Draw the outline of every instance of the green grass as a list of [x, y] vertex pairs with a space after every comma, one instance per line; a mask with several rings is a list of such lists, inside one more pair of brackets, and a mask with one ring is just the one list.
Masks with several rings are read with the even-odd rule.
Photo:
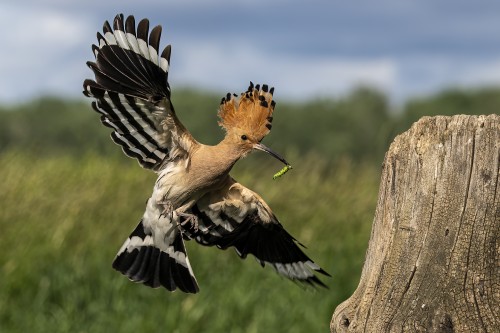
[[140, 168], [135, 161], [123, 158], [96, 156], [39, 158], [13, 152], [0, 154], [0, 172], [2, 179], [0, 190], [0, 332], [313, 332], [327, 332], [333, 309], [351, 294], [357, 286], [370, 232], [375, 206], [380, 170], [371, 166], [355, 166], [345, 161], [330, 165], [315, 157], [287, 156], [295, 169], [274, 182], [271, 177], [282, 166], [267, 158], [256, 161], [256, 156], [240, 162], [232, 174], [241, 182], [263, 196], [292, 235], [308, 246], [307, 253], [334, 277], [322, 280], [329, 285], [330, 290], [308, 290], [280, 277], [269, 267], [262, 269], [254, 259], [240, 260], [232, 250], [223, 251], [188, 242], [188, 253], [201, 289], [198, 295], [187, 295], [180, 292], [170, 293], [163, 289], [152, 289], [132, 283], [111, 268], [111, 263], [117, 251], [141, 217], [145, 202], [151, 192], [156, 175]]

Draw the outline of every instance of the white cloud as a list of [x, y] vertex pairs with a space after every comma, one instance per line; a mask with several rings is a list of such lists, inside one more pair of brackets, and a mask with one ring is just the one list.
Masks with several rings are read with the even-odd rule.
[[479, 63], [475, 66], [471, 68], [465, 68], [460, 74], [457, 78], [457, 82], [462, 85], [500, 85], [500, 58], [492, 60], [488, 61]]
[[456, 58], [432, 56], [420, 56], [416, 57], [407, 57], [397, 60], [398, 73], [395, 84], [390, 91], [390, 95], [395, 102], [402, 102], [410, 97], [426, 96], [437, 92], [444, 89], [456, 87], [467, 88], [486, 86], [496, 86], [500, 85], [500, 58], [491, 58], [480, 61], [475, 58]]
[[249, 79], [255, 82], [265, 82], [275, 86], [279, 94], [288, 98], [301, 98], [318, 95], [334, 95], [345, 92], [358, 85], [370, 85], [375, 86], [382, 90], [390, 91], [396, 83], [397, 71], [395, 63], [388, 59], [355, 59], [327, 57], [298, 57], [291, 54], [270, 54], [241, 42], [231, 40], [229, 48], [227, 43], [212, 41], [184, 41], [175, 47], [172, 57], [171, 78], [173, 83], [200, 85], [215, 90], [231, 91], [238, 92], [246, 87]]
[[0, 82], [0, 100], [17, 100], [23, 97], [58, 89], [67, 90], [71, 77], [75, 72], [71, 69], [74, 58], [72, 53], [83, 43], [87, 44], [90, 36], [86, 36], [88, 28], [86, 22], [77, 16], [73, 16], [55, 10], [41, 9], [34, 11], [27, 11], [17, 6], [4, 6], [0, 12], [0, 21], [4, 27], [8, 27], [8, 33], [2, 35], [0, 42], [2, 46], [0, 50], [0, 71], [2, 75]]
[[305, 59], [292, 59], [285, 61], [278, 65], [276, 76], [279, 80], [287, 94], [292, 94], [292, 97], [299, 97], [317, 95], [325, 95], [329, 96], [346, 93], [348, 91], [359, 85], [367, 85], [374, 86], [384, 91], [390, 92], [396, 83], [396, 75], [397, 69], [395, 64], [391, 61], [387, 59], [371, 59], [367, 60], [363, 59], [358, 60], [333, 58], [326, 58], [309, 61]]
[[[386, 92], [397, 102], [416, 94], [428, 94], [451, 85], [473, 86], [500, 83], [500, 58], [494, 32], [497, 23], [494, 9], [483, 10], [476, 6], [462, 10], [460, 6], [449, 16], [446, 4], [432, 11], [429, 4], [395, 5], [394, 0], [385, 0], [377, 12], [346, 3], [332, 5], [319, 1], [323, 5], [312, 11], [310, 4], [298, 6], [279, 6], [274, 2], [266, 7], [268, 16], [261, 15], [261, 6], [250, 5], [250, 0], [229, 6], [229, 0], [213, 0], [198, 3], [176, 0], [167, 4], [162, 0], [150, 0], [138, 7], [136, 1], [124, 0], [120, 5], [120, 10], [136, 13], [136, 17], [145, 16], [152, 17], [152, 24], [161, 23], [166, 27], [162, 45], [168, 41], [173, 43], [172, 65], [170, 78], [173, 89], [187, 84], [215, 91], [242, 91], [250, 81], [265, 82], [275, 86], [277, 95], [288, 98], [308, 98], [313, 96], [342, 94], [360, 84], [373, 85]], [[13, 102], [45, 93], [51, 93], [71, 97], [80, 96], [82, 80], [93, 75], [84, 63], [92, 58], [90, 45], [95, 42], [95, 32], [101, 29], [102, 20], [113, 18], [116, 6], [107, 2], [92, 0], [82, 3], [59, 0], [21, 0], [8, 4], [0, 3], [0, 26], [4, 32], [0, 37], [0, 102]], [[248, 5], [242, 17], [247, 20], [226, 20], [228, 13], [241, 13], [241, 7]], [[422, 17], [429, 18], [433, 22], [418, 26]], [[388, 6], [396, 11], [387, 11]]]

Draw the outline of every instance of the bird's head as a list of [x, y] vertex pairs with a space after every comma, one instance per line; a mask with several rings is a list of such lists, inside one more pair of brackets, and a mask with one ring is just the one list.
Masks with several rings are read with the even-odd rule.
[[272, 127], [273, 113], [276, 104], [273, 100], [274, 87], [269, 88], [266, 84], [254, 86], [251, 81], [248, 90], [238, 95], [228, 93], [221, 101], [218, 114], [219, 118], [219, 125], [225, 129], [226, 133], [226, 139], [232, 146], [237, 148], [243, 158], [253, 150], [261, 150], [271, 155], [287, 165], [288, 164], [285, 159], [261, 143], [262, 139], [269, 133]]

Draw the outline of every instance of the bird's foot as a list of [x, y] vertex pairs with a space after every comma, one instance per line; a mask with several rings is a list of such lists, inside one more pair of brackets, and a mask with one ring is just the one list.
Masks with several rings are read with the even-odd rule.
[[198, 218], [196, 215], [180, 212], [176, 212], [179, 217], [181, 218], [181, 223], [180, 221], [179, 225], [184, 228], [189, 225], [189, 231], [194, 231], [195, 233], [198, 232], [199, 228], [198, 223]]
[[166, 218], [170, 217], [171, 220], [173, 217], [173, 206], [171, 202], [167, 200], [162, 200], [164, 201], [159, 201], [158, 204], [163, 206], [163, 209], [161, 213], [160, 212], [160, 217], [165, 216]]

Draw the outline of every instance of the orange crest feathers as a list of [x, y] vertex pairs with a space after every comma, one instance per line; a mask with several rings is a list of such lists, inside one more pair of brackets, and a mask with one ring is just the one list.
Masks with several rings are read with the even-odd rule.
[[273, 100], [274, 87], [270, 88], [265, 84], [261, 87], [257, 84], [255, 87], [251, 81], [248, 90], [239, 96], [228, 93], [226, 97], [222, 98], [218, 114], [220, 119], [219, 124], [228, 132], [236, 129], [240, 130], [245, 134], [259, 141], [263, 139], [271, 130], [272, 115], [276, 104]]

